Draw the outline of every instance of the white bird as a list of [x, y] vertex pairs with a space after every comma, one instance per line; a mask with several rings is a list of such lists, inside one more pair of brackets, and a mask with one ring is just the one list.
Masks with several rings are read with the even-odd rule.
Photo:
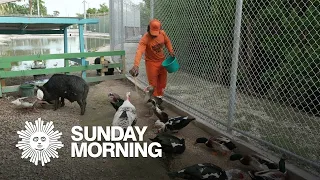
[[36, 110], [34, 105], [37, 103], [48, 103], [43, 101], [42, 102], [43, 95], [44, 95], [42, 91], [43, 90], [38, 89], [37, 92], [37, 97], [22, 97], [17, 99], [13, 101], [10, 102], [18, 107], [27, 109], [29, 108], [31, 109], [32, 107], [32, 110], [37, 112], [37, 110]]
[[41, 101], [43, 100], [44, 96], [44, 92], [40, 89], [38, 89], [37, 92], [37, 99]]
[[[126, 95], [127, 98], [123, 103], [118, 109], [114, 116], [114, 118], [112, 124], [114, 126], [119, 126], [125, 130], [129, 126], [133, 126], [136, 124], [137, 120], [136, 108], [135, 107], [130, 101], [130, 92], [127, 92]], [[116, 133], [116, 137], [120, 136], [119, 135], [119, 131], [115, 131]]]
[[11, 101], [11, 103], [16, 105], [17, 106], [25, 108], [29, 108], [33, 107], [33, 106], [37, 101], [38, 100], [34, 97], [23, 97], [19, 98], [13, 101]]

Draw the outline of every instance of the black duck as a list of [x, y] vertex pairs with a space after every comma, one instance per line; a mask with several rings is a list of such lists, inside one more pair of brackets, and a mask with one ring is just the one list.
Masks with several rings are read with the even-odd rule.
[[243, 172], [237, 169], [231, 169], [226, 171], [212, 163], [200, 163], [202, 164], [197, 164], [187, 167], [176, 172], [170, 172], [169, 171], [168, 176], [172, 178], [180, 178], [190, 180], [221, 180], [240, 179], [244, 179], [244, 175]]

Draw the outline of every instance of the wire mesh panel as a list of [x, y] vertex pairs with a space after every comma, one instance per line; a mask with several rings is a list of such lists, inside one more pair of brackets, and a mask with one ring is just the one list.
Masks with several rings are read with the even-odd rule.
[[[166, 0], [154, 0], [154, 16], [162, 21], [163, 28], [170, 37], [181, 68], [178, 72], [168, 75], [168, 82], [166, 94], [170, 101], [206, 119], [211, 123], [225, 130], [228, 124], [236, 130], [235, 135], [243, 136], [256, 145], [267, 147], [279, 156], [280, 150], [288, 154], [293, 163], [312, 166], [314, 170], [319, 172], [320, 154], [320, 112], [320, 73], [319, 18], [320, 12], [319, 1], [281, 0], [272, 0], [268, 1], [248, 0], [243, 2], [242, 6], [235, 4], [243, 1], [223, 0], [212, 1], [208, 0], [201, 1], [183, 0], [170, 1]], [[241, 21], [239, 54], [237, 54], [236, 29], [235, 25], [239, 19]], [[236, 94], [231, 94], [230, 88], [233, 77], [236, 81]], [[141, 68], [140, 80], [146, 83], [145, 71]], [[233, 106], [233, 96], [236, 107], [233, 117], [232, 110]], [[231, 67], [236, 70], [231, 74]]]
[[85, 47], [88, 52], [97, 51], [109, 51], [110, 47], [109, 48], [110, 42], [110, 25], [109, 20], [110, 18], [108, 13], [98, 13], [94, 14], [87, 14], [87, 18], [97, 19], [99, 20], [99, 24], [87, 24], [86, 27], [85, 36], [86, 34], [85, 43]]
[[[181, 69], [176, 73], [168, 75], [168, 83], [166, 93], [175, 99], [183, 102], [187, 106], [200, 114], [205, 114], [222, 123], [227, 125], [229, 88], [229, 78], [232, 49], [234, 19], [235, 7], [235, 1], [211, 1], [207, 0], [203, 1], [181, 0], [173, 1], [167, 1], [155, 0], [154, 5], [154, 16], [159, 19], [162, 23], [163, 28], [171, 39], [175, 53], [181, 67]], [[215, 125], [220, 126], [214, 121], [209, 122]], [[225, 129], [223, 125], [219, 127]], [[178, 101], [177, 104], [182, 105]]]
[[112, 5], [110, 11], [110, 12], [112, 15], [111, 25], [112, 29], [111, 39], [112, 41], [112, 49], [115, 50], [119, 50], [121, 43], [124, 43], [121, 40], [122, 34], [121, 36], [121, 31], [123, 27], [123, 23], [121, 21], [122, 16], [123, 18], [121, 6], [122, 1], [120, 0], [109, 1]]
[[[111, 50], [120, 50], [124, 49], [124, 43], [127, 42], [138, 42], [141, 37], [140, 26], [140, 10], [139, 5], [137, 5], [133, 3], [129, 0], [113, 0], [115, 1], [110, 1], [110, 5], [111, 21], [110, 21], [112, 29], [110, 34], [111, 36]], [[112, 57], [113, 61], [119, 61], [119, 57]]]
[[112, 45], [114, 49], [115, 50], [119, 50], [123, 45], [124, 41], [128, 41], [133, 40], [137, 41], [141, 38], [140, 27], [140, 10], [139, 5], [137, 5], [128, 0], [124, 1], [125, 0], [117, 0], [109, 2], [113, 5], [111, 5], [111, 9], [112, 17], [111, 26], [113, 27], [111, 35], [112, 41]]
[[87, 24], [86, 27], [86, 31], [104, 33], [109, 34], [109, 17], [108, 13], [99, 13], [95, 14], [88, 14], [88, 18], [97, 19], [99, 20], [99, 23], [97, 24]]
[[[320, 112], [320, 59], [319, 55], [320, 49], [318, 43], [320, 39], [319, 19], [320, 14], [319, 1], [279, 0], [262, 1], [254, 0], [218, 0], [214, 1], [208, 0], [199, 1], [189, 0], [155, 0], [151, 3], [147, 1], [139, 6], [140, 14], [140, 35], [144, 34], [149, 21], [152, 15], [162, 22], [162, 27], [171, 39], [175, 53], [180, 65], [180, 71], [168, 75], [168, 82], [166, 90], [166, 99], [178, 106], [200, 117], [217, 127], [234, 134], [262, 149], [271, 151], [280, 158], [280, 153], [287, 153], [290, 161], [318, 175], [320, 160]], [[125, 43], [127, 62], [127, 67], [131, 69], [138, 44], [137, 43]], [[126, 12], [126, 3], [124, 3], [124, 21], [128, 26], [123, 25], [125, 41], [137, 35], [135, 28], [130, 28], [126, 18], [133, 15]], [[137, 79], [146, 85], [148, 84], [143, 59], [140, 65], [140, 73]]]
[[126, 1], [125, 0], [123, 9], [124, 8], [123, 12], [124, 18], [124, 26], [125, 38], [124, 38], [126, 42], [130, 41], [131, 42], [133, 41], [138, 42], [141, 36], [140, 29], [140, 9], [139, 5], [134, 4], [130, 1]]
[[260, 139], [282, 148], [293, 153], [301, 158], [309, 161], [319, 167], [320, 157], [320, 82], [320, 73], [319, 41], [320, 31], [319, 26], [320, 14], [319, 1], [306, 1], [294, 0], [290, 1], [272, 0], [268, 1], [248, 0], [243, 3], [240, 55], [237, 82], [237, 95], [238, 99], [236, 117], [233, 126]]
[[[123, 5], [124, 11], [124, 20], [125, 43], [124, 45], [126, 53], [126, 65], [128, 69], [132, 67], [134, 62], [134, 58], [137, 50], [138, 43], [143, 35], [147, 32], [147, 25], [149, 24], [150, 18], [150, 5], [149, 1], [145, 1], [145, 2], [139, 4], [135, 4], [131, 1], [128, 0], [124, 2], [124, 7]], [[141, 73], [137, 79], [138, 80], [145, 83], [146, 81], [146, 76], [144, 62], [144, 57], [142, 57], [140, 68], [140, 73]], [[127, 75], [129, 75], [128, 71], [127, 70]]]

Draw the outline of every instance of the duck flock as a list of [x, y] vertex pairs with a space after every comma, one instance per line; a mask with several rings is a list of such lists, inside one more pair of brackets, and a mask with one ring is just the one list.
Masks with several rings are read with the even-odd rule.
[[[249, 168], [248, 175], [255, 180], [278, 180], [287, 179], [287, 172], [285, 168], [285, 160], [287, 156], [283, 155], [278, 163], [276, 163], [258, 154], [248, 154], [244, 155], [233, 152], [237, 147], [229, 138], [222, 136], [218, 136], [216, 137], [200, 137], [195, 140], [194, 145], [201, 143], [212, 150], [214, 155], [229, 156], [230, 161], [238, 161]], [[196, 118], [190, 118], [187, 116], [182, 116], [170, 117], [164, 110], [159, 99], [152, 96], [153, 92], [153, 88], [148, 86], [145, 90], [147, 103], [151, 103], [153, 112], [158, 119], [153, 126], [157, 129], [155, 138], [150, 138], [151, 141], [160, 143], [161, 145], [169, 166], [172, 159], [175, 155], [183, 154], [186, 149], [185, 139], [176, 137], [174, 134], [181, 130]], [[239, 179], [244, 179], [244, 172], [238, 169], [234, 169], [224, 170], [220, 167], [212, 163], [202, 163], [189, 166], [175, 172], [169, 172], [168, 176], [173, 179], [178, 178], [192, 180], [216, 180]], [[135, 106], [130, 102], [130, 92], [127, 92], [125, 101], [117, 93], [110, 93], [108, 95], [110, 102], [116, 111], [112, 125], [119, 126], [125, 129], [136, 124], [137, 118]]]
[[[280, 180], [287, 179], [287, 172], [285, 166], [285, 162], [286, 156], [284, 155], [281, 157], [278, 163], [276, 163], [258, 154], [250, 154], [242, 155], [233, 151], [238, 148], [229, 138], [222, 136], [215, 137], [202, 137], [195, 139], [194, 145], [201, 143], [212, 150], [214, 155], [229, 156], [229, 161], [238, 161], [249, 168], [248, 175], [255, 180]], [[175, 155], [183, 154], [186, 150], [185, 139], [176, 137], [174, 134], [181, 130], [191, 122], [195, 120], [195, 118], [190, 118], [187, 116], [182, 116], [170, 117], [164, 110], [159, 99], [152, 96], [153, 92], [153, 88], [148, 86], [145, 90], [146, 96], [145, 100], [152, 105], [152, 110], [158, 119], [153, 126], [157, 129], [155, 138], [150, 138], [151, 141], [161, 143], [163, 153], [164, 153], [169, 167], [171, 161]], [[238, 169], [233, 169], [225, 170], [218, 166], [212, 163], [201, 163], [192, 165], [175, 172], [169, 172], [168, 176], [174, 179], [176, 178], [194, 180], [211, 180], [244, 179], [244, 172]], [[135, 106], [132, 103], [130, 99], [130, 92], [126, 92], [126, 100], [122, 99], [117, 93], [109, 93], [108, 95], [109, 101], [116, 111], [113, 119], [112, 126], [121, 126], [124, 130], [129, 126], [134, 126], [137, 121], [137, 115]], [[24, 97], [11, 102], [19, 107], [28, 108], [34, 110], [34, 105], [37, 101], [37, 97]]]

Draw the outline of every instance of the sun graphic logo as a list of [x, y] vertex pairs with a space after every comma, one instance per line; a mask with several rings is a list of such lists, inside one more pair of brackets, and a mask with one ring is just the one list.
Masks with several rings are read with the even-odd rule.
[[37, 118], [39, 119], [35, 121], [35, 126], [33, 123], [26, 121], [25, 130], [21, 131], [17, 131], [17, 133], [22, 140], [17, 143], [16, 147], [23, 150], [21, 158], [26, 159], [30, 157], [30, 162], [34, 163], [37, 166], [40, 160], [43, 167], [46, 163], [50, 162], [50, 158], [59, 158], [58, 154], [57, 149], [60, 149], [65, 146], [58, 140], [61, 137], [62, 133], [58, 131], [53, 131], [54, 127], [53, 122], [51, 121], [45, 125], [41, 118]]

